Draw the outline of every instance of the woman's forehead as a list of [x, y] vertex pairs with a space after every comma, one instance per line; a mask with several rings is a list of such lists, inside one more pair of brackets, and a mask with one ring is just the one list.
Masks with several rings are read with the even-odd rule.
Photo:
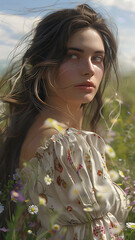
[[74, 48], [79, 48], [83, 50], [84, 49], [90, 50], [91, 49], [97, 51], [104, 51], [104, 44], [101, 36], [99, 32], [92, 28], [85, 28], [80, 30], [79, 30], [72, 35], [69, 39], [67, 44], [67, 48], [69, 49]]

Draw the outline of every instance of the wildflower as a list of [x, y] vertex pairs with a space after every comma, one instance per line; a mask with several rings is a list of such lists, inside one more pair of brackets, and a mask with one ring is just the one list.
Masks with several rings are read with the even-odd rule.
[[45, 183], [47, 184], [45, 185], [50, 185], [52, 182], [52, 178], [48, 175], [47, 174], [44, 178]]
[[15, 181], [14, 187], [13, 185], [14, 190], [19, 191], [22, 189], [23, 185], [23, 184], [22, 180], [19, 180]]
[[81, 185], [77, 183], [78, 184], [75, 184], [71, 187], [69, 195], [72, 200], [76, 199], [82, 190], [82, 186]]
[[45, 121], [45, 125], [48, 127], [53, 127], [59, 131], [59, 132], [64, 133], [64, 129], [62, 129], [66, 126], [64, 124], [60, 123], [53, 119], [49, 118]]
[[135, 214], [135, 206], [132, 210]]
[[118, 172], [117, 172], [114, 170], [110, 170], [109, 173], [112, 180], [113, 181], [117, 181], [119, 179], [119, 175]]
[[29, 230], [26, 232], [31, 235], [33, 233], [31, 232], [33, 231]]
[[96, 195], [98, 199], [102, 201], [103, 200], [109, 197], [111, 193], [110, 189], [106, 186], [105, 187], [101, 187], [100, 189], [101, 190], [97, 192]]
[[123, 172], [119, 170], [119, 174], [123, 179], [125, 177]]
[[13, 174], [13, 180], [14, 180], [18, 181], [20, 178], [19, 174], [18, 173], [14, 173], [16, 174]]
[[133, 229], [135, 229], [135, 223], [129, 222], [127, 224], [126, 222], [126, 227]]
[[122, 226], [118, 225], [120, 224], [115, 224], [112, 228], [111, 230], [112, 234], [120, 234], [122, 231]]
[[47, 202], [45, 198], [46, 197], [39, 196], [39, 204], [45, 206], [46, 206]]
[[17, 201], [24, 202], [25, 200], [21, 193], [17, 192], [13, 190], [12, 192], [11, 190], [11, 200], [15, 202]]
[[4, 210], [4, 207], [0, 202], [0, 212], [1, 214]]
[[128, 206], [127, 209], [127, 210], [131, 210], [132, 208], [132, 206]]
[[116, 155], [114, 150], [113, 149], [110, 145], [106, 144], [105, 147], [105, 151], [108, 156], [112, 158], [115, 158]]
[[9, 229], [8, 229], [4, 227], [2, 227], [1, 229], [0, 227], [0, 231], [5, 232], [9, 232]]
[[135, 201], [134, 199], [131, 203], [130, 201], [130, 205], [133, 206], [135, 205]]
[[52, 228], [53, 230], [58, 231], [60, 230], [60, 226], [58, 224], [54, 224]]
[[84, 211], [88, 212], [92, 212], [94, 210], [92, 208], [88, 207], [87, 207], [83, 209]]
[[28, 208], [28, 212], [33, 215], [38, 213], [38, 207], [35, 205], [30, 205]]

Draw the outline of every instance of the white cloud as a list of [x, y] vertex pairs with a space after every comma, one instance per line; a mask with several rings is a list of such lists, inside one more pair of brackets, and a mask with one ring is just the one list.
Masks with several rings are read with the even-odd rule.
[[28, 32], [30, 30], [31, 30], [33, 23], [38, 20], [34, 17], [29, 17], [16, 15], [4, 14], [1, 12], [0, 13], [0, 27], [3, 28], [10, 28], [10, 30], [11, 30], [13, 34], [24, 34]]
[[33, 24], [39, 20], [39, 18], [22, 16], [16, 15], [5, 14], [1, 12], [0, 13], [0, 61], [3, 60], [8, 60], [7, 57], [8, 57], [10, 52], [14, 49], [18, 42], [21, 38], [23, 36], [31, 30], [34, 25]]
[[97, 2], [105, 5], [106, 6], [115, 6], [120, 8], [121, 9], [129, 11], [135, 12], [135, 0], [94, 0]]
[[[22, 16], [16, 15], [4, 14], [0, 11], [0, 61], [4, 62], [9, 60], [11, 58], [8, 58], [10, 52], [14, 49], [21, 37], [31, 30], [33, 26], [33, 23], [39, 20], [39, 16], [38, 18], [34, 17]], [[120, 46], [119, 57], [121, 64], [122, 68], [124, 65], [127, 69], [128, 67], [132, 68], [135, 68], [135, 67], [133, 59], [135, 58], [134, 41], [135, 43], [135, 34], [133, 30], [134, 25], [132, 20], [132, 26], [131, 24], [131, 20], [130, 22], [128, 17], [127, 19], [125, 14], [125, 17], [123, 21], [125, 21], [126, 22], [122, 23], [118, 21], [119, 25], [119, 44]], [[117, 7], [120, 3], [121, 9], [125, 2], [132, 2], [135, 8], [135, 0], [95, 0], [95, 2], [101, 2], [102, 4], [111, 5], [117, 5]], [[132, 4], [128, 4], [130, 5], [129, 8]], [[134, 9], [132, 6], [132, 10]]]

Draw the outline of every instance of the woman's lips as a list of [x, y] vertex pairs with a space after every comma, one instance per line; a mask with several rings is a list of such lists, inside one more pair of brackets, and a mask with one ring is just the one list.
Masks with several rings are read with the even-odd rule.
[[84, 82], [82, 83], [74, 86], [77, 88], [85, 90], [92, 91], [95, 87], [94, 83], [92, 82]]

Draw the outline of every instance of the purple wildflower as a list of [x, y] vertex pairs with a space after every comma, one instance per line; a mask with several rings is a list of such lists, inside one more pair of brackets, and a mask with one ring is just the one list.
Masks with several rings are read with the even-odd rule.
[[5, 232], [9, 232], [9, 229], [6, 229], [5, 227], [1, 227], [3, 228], [0, 228], [0, 231]]
[[15, 202], [17, 201], [24, 202], [25, 200], [21, 193], [19, 192], [17, 192], [13, 190], [11, 192], [11, 200]]
[[135, 204], [135, 200], [134, 200], [129, 204], [132, 206], [134, 206]]

